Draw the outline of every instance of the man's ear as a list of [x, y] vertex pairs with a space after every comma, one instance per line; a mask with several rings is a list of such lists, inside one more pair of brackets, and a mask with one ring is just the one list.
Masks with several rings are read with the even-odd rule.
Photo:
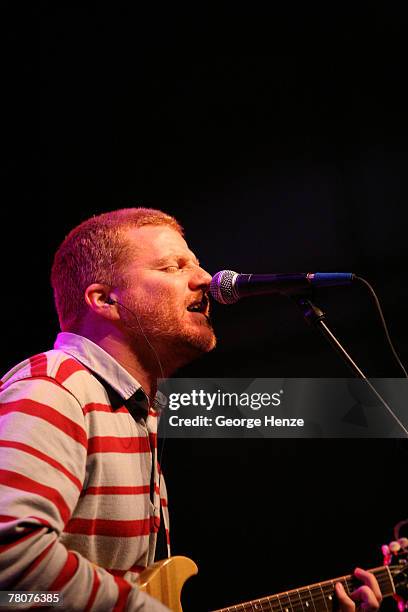
[[106, 285], [95, 283], [88, 286], [84, 294], [84, 298], [87, 305], [90, 309], [92, 311], [96, 314], [110, 320], [117, 320], [120, 318], [116, 302], [116, 296], [113, 295], [110, 288]]

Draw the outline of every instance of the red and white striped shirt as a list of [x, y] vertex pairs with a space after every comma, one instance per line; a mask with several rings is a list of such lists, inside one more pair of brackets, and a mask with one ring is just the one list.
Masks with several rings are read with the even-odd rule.
[[157, 402], [164, 403], [161, 394], [156, 395], [156, 408], [150, 407], [139, 383], [105, 351], [86, 338], [70, 333], [60, 333], [53, 350], [34, 356], [15, 367], [0, 380], [0, 589], [62, 591], [65, 607], [70, 610], [109, 610], [138, 609], [142, 598], [134, 584], [139, 571], [153, 562], [161, 509], [168, 538], [167, 499], [164, 480], [159, 474], [157, 458]]

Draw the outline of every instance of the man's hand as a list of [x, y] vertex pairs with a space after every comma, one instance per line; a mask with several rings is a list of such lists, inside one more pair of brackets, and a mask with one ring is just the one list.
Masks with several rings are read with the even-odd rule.
[[355, 612], [356, 608], [368, 612], [375, 612], [379, 609], [382, 598], [381, 592], [377, 581], [374, 575], [357, 567], [353, 575], [365, 584], [353, 591], [348, 597], [342, 583], [336, 583], [335, 590], [339, 603], [341, 612]]

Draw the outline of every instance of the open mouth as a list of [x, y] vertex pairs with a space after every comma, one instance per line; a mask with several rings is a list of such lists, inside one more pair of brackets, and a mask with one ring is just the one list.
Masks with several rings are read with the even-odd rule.
[[197, 300], [191, 303], [186, 309], [190, 312], [198, 313], [204, 315], [208, 320], [209, 308], [209, 301], [207, 296], [203, 294], [203, 298], [201, 300]]

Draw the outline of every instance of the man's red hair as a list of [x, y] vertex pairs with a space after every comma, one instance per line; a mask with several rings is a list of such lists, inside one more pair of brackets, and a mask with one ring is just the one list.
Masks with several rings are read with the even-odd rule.
[[62, 331], [76, 331], [86, 310], [84, 295], [86, 288], [93, 283], [102, 283], [112, 287], [124, 285], [123, 273], [125, 264], [134, 252], [134, 247], [126, 238], [125, 231], [132, 228], [137, 228], [147, 225], [167, 225], [183, 235], [183, 229], [175, 219], [162, 211], [146, 208], [128, 208], [105, 213], [86, 220], [72, 230], [64, 240], [56, 252], [52, 268], [51, 279], [56, 307]]

